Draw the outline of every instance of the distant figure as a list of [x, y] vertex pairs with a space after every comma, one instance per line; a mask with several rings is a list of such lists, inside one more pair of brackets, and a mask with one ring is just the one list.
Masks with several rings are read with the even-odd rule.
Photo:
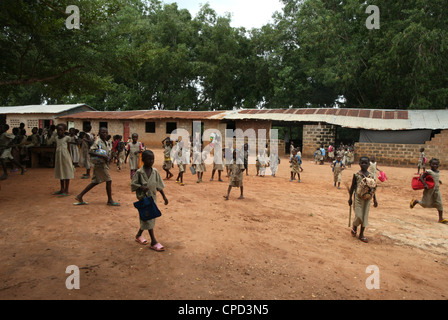
[[425, 171], [425, 166], [427, 161], [426, 159], [425, 152], [424, 154], [425, 149], [423, 148], [421, 148], [418, 162], [418, 172], [416, 173], [420, 174], [420, 170]]

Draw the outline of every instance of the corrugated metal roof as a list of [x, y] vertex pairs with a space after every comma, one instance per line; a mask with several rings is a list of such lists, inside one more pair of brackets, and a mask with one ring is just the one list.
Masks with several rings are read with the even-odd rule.
[[227, 115], [224, 119], [231, 120], [260, 120], [294, 122], [321, 122], [351, 128], [374, 130], [405, 130], [428, 129], [434, 130], [443, 129], [448, 129], [448, 110], [389, 110], [367, 109], [350, 109], [308, 108], [306, 109], [272, 109], [262, 110], [245, 110]]
[[66, 104], [62, 105], [36, 105], [14, 106], [4, 106], [0, 107], [0, 114], [22, 114], [37, 113], [41, 113], [56, 114], [68, 111], [78, 107], [85, 106], [95, 111], [95, 109], [85, 104]]
[[252, 120], [267, 121], [290, 122], [321, 122], [351, 128], [373, 130], [405, 130], [428, 129], [434, 130], [443, 129], [448, 129], [448, 110], [403, 110], [381, 109], [352, 109], [330, 108], [295, 108], [293, 109], [249, 109], [222, 111], [188, 111], [154, 110], [116, 111], [90, 111], [59, 117], [59, 119], [102, 119], [106, 120], [119, 119], [137, 120], [164, 119], [219, 120]]
[[76, 113], [59, 117], [57, 119], [70, 119], [70, 120], [74, 119], [105, 120], [127, 120], [146, 112], [142, 110], [135, 111], [88, 111]]
[[94, 119], [115, 120], [113, 119], [122, 120], [140, 120], [163, 119], [178, 119], [201, 120], [220, 120], [226, 112], [220, 111], [184, 111], [162, 110], [136, 110], [134, 111], [90, 111], [73, 114], [59, 117], [59, 119]]

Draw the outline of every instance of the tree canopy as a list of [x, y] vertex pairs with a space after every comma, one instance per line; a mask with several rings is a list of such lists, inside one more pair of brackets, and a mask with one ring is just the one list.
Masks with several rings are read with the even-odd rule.
[[[194, 17], [188, 10], [156, 0], [1, 0], [0, 5], [0, 105], [72, 103], [84, 102], [99, 110], [167, 109], [188, 110], [214, 110], [244, 108], [332, 107], [336, 105], [350, 108], [421, 109], [448, 108], [448, 8], [444, 0], [409, 0], [404, 2], [340, 0], [282, 0], [283, 10], [274, 14], [274, 22], [252, 30], [231, 27], [231, 15], [219, 16], [207, 2]], [[65, 23], [72, 13], [65, 13], [68, 5], [77, 5], [80, 13], [80, 29], [68, 29]], [[375, 5], [380, 9], [378, 30], [366, 28], [366, 20], [370, 14], [366, 11], [367, 5]]]

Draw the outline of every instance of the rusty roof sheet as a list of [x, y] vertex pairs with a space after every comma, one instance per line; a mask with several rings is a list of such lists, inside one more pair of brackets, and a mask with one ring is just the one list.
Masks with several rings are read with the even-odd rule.
[[434, 130], [443, 129], [448, 129], [448, 110], [401, 110], [379, 109], [352, 109], [330, 108], [291, 108], [289, 109], [246, 109], [222, 111], [189, 111], [155, 110], [113, 111], [91, 111], [78, 113], [60, 117], [58, 119], [82, 119], [91, 120], [95, 119], [110, 120], [116, 119], [123, 120], [179, 119], [202, 120], [258, 120], [288, 122], [322, 122], [349, 128], [376, 130], [405, 130], [428, 129]]
[[438, 110], [401, 110], [379, 109], [352, 109], [330, 108], [293, 108], [289, 109], [268, 109], [258, 113], [254, 110], [243, 110], [237, 113], [229, 114], [224, 118], [228, 120], [264, 120], [284, 122], [321, 122], [351, 128], [374, 130], [405, 130], [428, 129], [434, 130], [441, 129], [448, 129], [448, 110], [444, 109]]
[[59, 119], [64, 120], [80, 119], [91, 120], [97, 119], [100, 120], [140, 120], [163, 119], [179, 119], [202, 120], [218, 120], [223, 118], [227, 112], [223, 111], [184, 111], [162, 110], [135, 110], [131, 111], [93, 111], [83, 112], [59, 117]]

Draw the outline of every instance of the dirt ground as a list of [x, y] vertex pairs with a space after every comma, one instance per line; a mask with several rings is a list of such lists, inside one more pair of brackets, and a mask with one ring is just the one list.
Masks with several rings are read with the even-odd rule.
[[[354, 165], [342, 173], [342, 189], [334, 188], [330, 164], [316, 165], [309, 160], [304, 161], [301, 183], [289, 181], [289, 163], [284, 156], [276, 176], [256, 177], [254, 164], [249, 166], [249, 176], [244, 177], [244, 199], [238, 200], [239, 189], [232, 189], [229, 202], [223, 199], [229, 180], [223, 175], [224, 182], [210, 181], [211, 164], [207, 168], [202, 184], [189, 171], [185, 173], [185, 186], [178, 185], [173, 178], [166, 182], [165, 192], [170, 203], [165, 206], [160, 195], [157, 201], [163, 215], [156, 222], [155, 235], [166, 248], [166, 252], [156, 252], [135, 242], [134, 237], [139, 227], [137, 210], [132, 206], [137, 197], [130, 190], [129, 170], [127, 164], [121, 173], [112, 165], [113, 199], [121, 203], [120, 207], [106, 206], [105, 184], [98, 186], [83, 197], [88, 206], [74, 206], [74, 197], [91, 181], [79, 179], [85, 170], [78, 167], [70, 186], [71, 196], [61, 198], [51, 194], [59, 188], [59, 181], [54, 179], [53, 168], [30, 169], [24, 176], [12, 172], [7, 180], [1, 181], [0, 200], [0, 276], [1, 280], [0, 299], [89, 299], [228, 300], [281, 300], [326, 299], [335, 300], [370, 299], [379, 300], [426, 299], [447, 300], [448, 293], [448, 226], [437, 223], [437, 209], [409, 208], [410, 199], [421, 197], [422, 192], [411, 190], [410, 181], [417, 169], [379, 166], [388, 175], [388, 180], [380, 185], [377, 192], [379, 206], [371, 209], [366, 236], [370, 239], [367, 244], [350, 235], [348, 224], [348, 193], [344, 185], [349, 183], [360, 165]], [[72, 264], [80, 268], [80, 290], [66, 289], [66, 268]], [[372, 275], [368, 266], [375, 266], [379, 281], [379, 289], [368, 289], [366, 285]], [[448, 175], [446, 170], [441, 172], [443, 203], [448, 204]], [[155, 167], [165, 176], [161, 166], [163, 159], [161, 149], [154, 149], [156, 157]], [[173, 171], [177, 176], [177, 166]]]

